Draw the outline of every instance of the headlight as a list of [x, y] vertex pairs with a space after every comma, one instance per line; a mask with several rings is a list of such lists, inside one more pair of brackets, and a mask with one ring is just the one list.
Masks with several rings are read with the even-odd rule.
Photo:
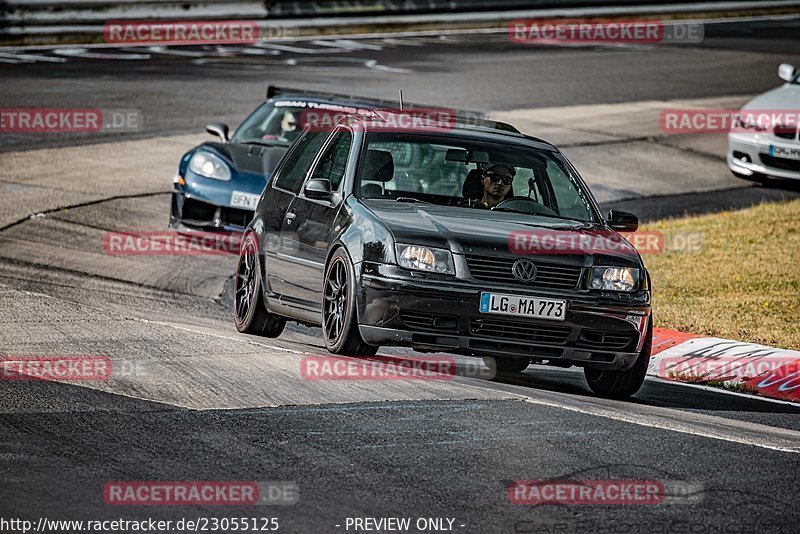
[[412, 245], [397, 244], [396, 248], [398, 263], [402, 268], [454, 275], [455, 273], [451, 252], [449, 250]]
[[197, 151], [192, 157], [189, 163], [189, 167], [191, 171], [199, 175], [210, 178], [227, 181], [231, 179], [230, 168], [222, 159], [215, 155], [207, 152]]
[[593, 267], [589, 285], [591, 289], [619, 291], [633, 291], [637, 289], [639, 278], [639, 268], [607, 267]]
[[754, 120], [750, 120], [745, 118], [737, 114], [735, 122], [735, 127], [739, 129], [753, 130], [758, 131], [766, 131], [767, 127], [763, 126]]

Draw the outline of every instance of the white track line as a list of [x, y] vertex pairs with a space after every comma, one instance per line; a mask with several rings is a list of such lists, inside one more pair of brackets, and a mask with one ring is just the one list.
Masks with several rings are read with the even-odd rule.
[[[616, 401], [594, 397], [588, 398], [576, 397], [569, 394], [538, 390], [531, 390], [536, 396], [517, 392], [516, 386], [512, 386], [516, 395], [524, 402], [605, 418], [636, 425], [692, 435], [790, 453], [800, 453], [800, 432], [797, 431], [674, 409], [636, 404], [624, 401]], [[458, 382], [467, 387], [487, 388], [483, 386]], [[501, 392], [511, 392], [507, 388], [499, 387]]]

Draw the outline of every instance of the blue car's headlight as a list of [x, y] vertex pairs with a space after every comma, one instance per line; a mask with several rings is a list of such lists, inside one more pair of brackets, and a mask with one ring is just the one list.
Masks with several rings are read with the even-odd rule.
[[226, 163], [219, 157], [211, 153], [202, 151], [198, 151], [192, 157], [189, 163], [189, 169], [196, 174], [209, 178], [226, 181], [231, 180], [231, 174], [230, 169]]

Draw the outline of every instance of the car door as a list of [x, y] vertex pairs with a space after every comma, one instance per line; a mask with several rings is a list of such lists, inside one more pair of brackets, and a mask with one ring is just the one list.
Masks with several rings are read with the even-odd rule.
[[285, 296], [290, 297], [292, 293], [293, 265], [287, 258], [291, 258], [296, 247], [296, 237], [291, 232], [288, 236], [283, 233], [284, 222], [291, 204], [299, 192], [312, 165], [316, 159], [320, 149], [328, 137], [328, 132], [307, 131], [295, 143], [281, 164], [269, 186], [261, 212], [265, 227], [265, 242], [260, 244], [266, 262], [267, 285], [266, 292], [270, 300], [270, 305], [274, 306]]
[[304, 185], [311, 179], [327, 179], [331, 184], [332, 194], [330, 200], [319, 200], [307, 198], [302, 191], [292, 199], [282, 222], [282, 234], [287, 240], [291, 236], [294, 241], [291, 248], [282, 259], [288, 269], [291, 265], [291, 280], [287, 281], [287, 288], [282, 299], [282, 303], [319, 315], [321, 307], [324, 271], [328, 250], [332, 239], [334, 223], [343, 198], [341, 190], [353, 145], [353, 133], [346, 127], [341, 126], [335, 129], [331, 136], [327, 141], [307, 175]]

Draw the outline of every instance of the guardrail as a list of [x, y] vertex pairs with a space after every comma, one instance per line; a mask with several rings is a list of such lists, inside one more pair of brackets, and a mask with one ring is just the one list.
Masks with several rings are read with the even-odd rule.
[[472, 16], [471, 22], [479, 21], [483, 13], [493, 12], [496, 21], [498, 12], [521, 13], [527, 10], [542, 10], [543, 16], [556, 16], [560, 10], [571, 16], [581, 16], [569, 13], [584, 8], [593, 9], [599, 14], [609, 14], [674, 12], [723, 11], [733, 9], [767, 9], [800, 4], [791, 0], [758, 1], [616, 0], [466, 0], [202, 0], [195, 2], [168, 0], [63, 0], [59, 3], [40, 0], [0, 0], [0, 40], [22, 40], [37, 37], [59, 38], [68, 35], [101, 35], [104, 22], [111, 20], [217, 20], [228, 19], [286, 23], [294, 27], [371, 24], [392, 23], [425, 23], [411, 16], [440, 14], [433, 22], [442, 22], [441, 16]]

